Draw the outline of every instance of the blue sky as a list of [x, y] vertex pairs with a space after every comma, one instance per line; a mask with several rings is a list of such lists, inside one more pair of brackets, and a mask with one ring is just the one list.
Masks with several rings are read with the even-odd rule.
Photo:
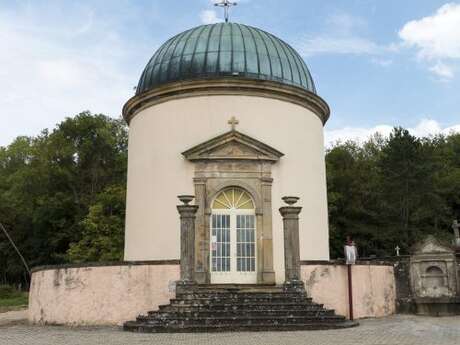
[[[414, 0], [242, 0], [231, 12], [231, 20], [261, 28], [287, 41], [304, 57], [316, 82], [318, 93], [332, 106], [331, 118], [326, 127], [326, 140], [330, 142], [338, 139], [363, 138], [376, 131], [386, 134], [392, 126], [401, 125], [411, 129], [415, 135], [423, 135], [460, 129], [460, 1]], [[51, 128], [65, 117], [86, 110], [105, 113], [114, 117], [120, 116], [123, 103], [133, 95], [133, 89], [146, 63], [157, 48], [170, 37], [184, 30], [201, 24], [222, 20], [222, 11], [215, 8], [210, 0], [77, 1], [51, 0], [18, 1], [0, 0], [0, 74], [1, 110], [0, 145], [7, 145], [16, 135], [34, 135], [44, 128]]]

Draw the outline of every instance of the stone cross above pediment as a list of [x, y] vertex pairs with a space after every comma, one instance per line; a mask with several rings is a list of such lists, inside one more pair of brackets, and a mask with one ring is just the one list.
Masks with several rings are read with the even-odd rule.
[[182, 153], [182, 154], [187, 160], [194, 161], [217, 160], [250, 160], [274, 162], [278, 161], [284, 154], [277, 150], [247, 135], [246, 135], [233, 129], [231, 131], [211, 139], [196, 146]]

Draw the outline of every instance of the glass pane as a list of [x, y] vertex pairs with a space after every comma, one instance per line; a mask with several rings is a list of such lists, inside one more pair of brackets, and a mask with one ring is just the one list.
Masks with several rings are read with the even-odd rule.
[[221, 52], [220, 57], [219, 66], [220, 64], [220, 71], [225, 72], [231, 72], [231, 63], [232, 53], [230, 52]]
[[213, 209], [237, 208], [244, 209], [254, 209], [254, 204], [249, 194], [240, 189], [236, 188], [232, 188], [224, 191], [217, 196], [212, 205]]
[[232, 42], [231, 31], [231, 27], [228, 25], [224, 25], [223, 28], [221, 38], [220, 47], [220, 51], [223, 52], [231, 52], [232, 48]]
[[292, 69], [292, 74], [294, 84], [295, 83], [300, 84], [299, 72], [296, 61], [292, 55], [291, 50], [287, 51], [287, 55]]
[[218, 56], [218, 54], [217, 52], [213, 52], [209, 51], [207, 57], [206, 72], [214, 72], [217, 70], [217, 66], [216, 64]]
[[160, 75], [161, 77], [161, 81], [163, 81], [167, 79], [168, 63], [162, 63], [160, 67], [161, 71]]
[[195, 50], [197, 53], [200, 52], [202, 53], [206, 51], [207, 44], [207, 40], [211, 26], [206, 26], [203, 30], [200, 35], [200, 40], [199, 38], [198, 43]]
[[235, 199], [234, 204], [236, 208], [239, 203], [241, 198], [245, 193], [240, 189], [235, 189], [233, 190], [234, 196], [234, 201]]
[[221, 272], [230, 271], [230, 242], [229, 215], [212, 215], [212, 233], [213, 235], [211, 239], [211, 254], [212, 258], [211, 263], [213, 271]]
[[251, 215], [237, 215], [237, 260], [241, 259], [240, 271], [245, 272], [255, 272], [255, 229], [253, 228], [255, 216]]
[[187, 54], [189, 55], [185, 55], [182, 57], [180, 73], [181, 73], [181, 76], [189, 74], [191, 69], [191, 64], [193, 55], [191, 54]]
[[240, 50], [242, 51], [233, 51], [233, 71], [245, 71], [245, 55], [244, 51]]
[[[208, 51], [215, 52], [217, 52], [218, 51], [220, 42], [219, 37], [222, 24], [216, 24], [213, 28], [209, 42], [209, 46]], [[212, 61], [217, 61], [215, 60], [214, 60]]]
[[196, 73], [202, 73], [203, 66], [204, 64], [205, 54], [203, 53], [198, 53], [194, 55], [191, 65], [190, 70], [195, 72]]

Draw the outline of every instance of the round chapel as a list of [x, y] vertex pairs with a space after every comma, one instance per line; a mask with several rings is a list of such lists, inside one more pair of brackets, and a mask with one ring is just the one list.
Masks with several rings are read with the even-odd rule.
[[196, 211], [194, 242], [194, 278], [200, 284], [282, 284], [285, 278], [283, 222], [279, 209], [284, 205], [283, 196], [299, 197], [297, 206], [301, 206], [298, 246], [301, 260], [329, 260], [327, 202], [323, 134], [323, 127], [329, 116], [329, 107], [317, 93], [310, 71], [301, 57], [289, 44], [269, 33], [250, 26], [234, 23], [220, 23], [196, 27], [172, 37], [155, 52], [142, 73], [134, 96], [124, 106], [123, 115], [129, 126], [129, 145], [125, 251], [125, 261], [176, 260], [181, 259], [180, 220], [176, 207], [179, 195], [193, 195]]

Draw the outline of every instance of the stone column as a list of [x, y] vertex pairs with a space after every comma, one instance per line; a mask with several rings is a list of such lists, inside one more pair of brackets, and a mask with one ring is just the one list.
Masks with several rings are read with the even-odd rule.
[[299, 215], [302, 209], [301, 207], [293, 206], [299, 199], [298, 197], [284, 197], [281, 199], [289, 205], [282, 207], [279, 210], [283, 218], [284, 242], [285, 272], [285, 278], [284, 289], [292, 291], [304, 291], [304, 285], [300, 275], [300, 260], [299, 237]]
[[194, 196], [182, 195], [177, 197], [183, 202], [183, 205], [178, 205], [177, 208], [180, 215], [180, 248], [181, 252], [180, 261], [180, 281], [177, 282], [176, 287], [176, 292], [182, 292], [195, 283], [194, 275], [195, 263], [195, 223], [196, 213], [199, 207], [196, 205], [188, 205], [194, 198]]

